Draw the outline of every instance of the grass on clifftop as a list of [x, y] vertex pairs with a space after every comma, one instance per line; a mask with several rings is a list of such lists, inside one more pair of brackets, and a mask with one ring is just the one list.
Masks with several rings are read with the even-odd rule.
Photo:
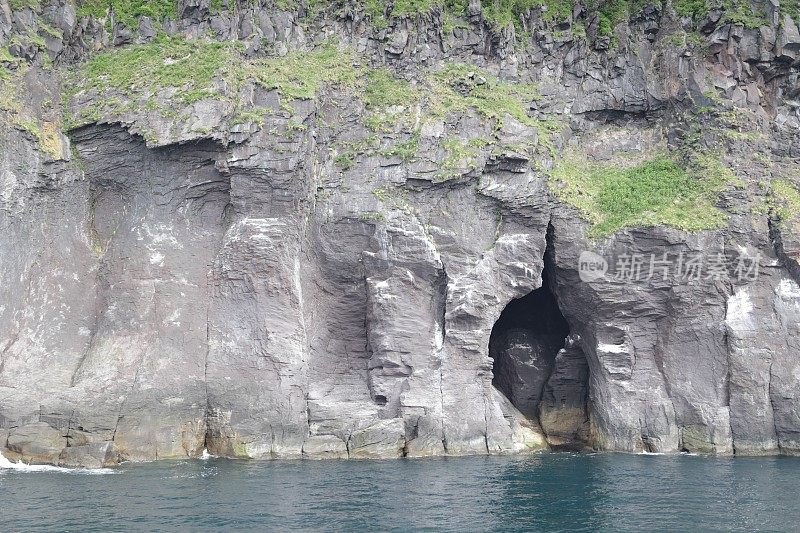
[[96, 55], [87, 62], [84, 69], [85, 78], [90, 86], [102, 91], [113, 89], [129, 92], [153, 92], [165, 87], [188, 88], [194, 91], [210, 91], [214, 77], [221, 69], [232, 61], [231, 44], [201, 40], [188, 41], [184, 39], [160, 36], [150, 44], [122, 48]]
[[596, 237], [607, 236], [624, 227], [666, 225], [689, 231], [711, 229], [722, 226], [726, 219], [725, 214], [715, 207], [717, 196], [727, 184], [730, 176], [725, 172], [711, 167], [687, 169], [666, 155], [660, 155], [648, 161], [630, 166], [603, 165], [568, 155], [554, 170], [551, 177], [551, 187], [559, 198], [578, 209], [592, 225], [589, 234]]
[[[237, 42], [219, 42], [205, 39], [189, 40], [161, 35], [150, 43], [115, 49], [95, 55], [73, 74], [64, 99], [77, 104], [76, 116], [66, 116], [64, 126], [68, 130], [103, 119], [144, 111], [159, 114], [170, 120], [191, 117], [191, 105], [203, 100], [212, 99], [224, 101], [229, 126], [248, 124], [265, 127], [267, 114], [294, 115], [294, 101], [316, 99], [327, 86], [343, 90], [364, 103], [363, 124], [375, 134], [393, 134], [391, 146], [382, 148], [381, 155], [412, 161], [420, 145], [420, 132], [423, 124], [430, 121], [444, 122], [447, 117], [471, 114], [490, 124], [496, 134], [510, 116], [523, 125], [539, 130], [540, 143], [550, 148], [548, 129], [543, 122], [529, 116], [530, 104], [539, 97], [536, 84], [502, 80], [472, 65], [452, 63], [418, 76], [415, 84], [400, 78], [386, 68], [371, 68], [350, 48], [327, 42], [310, 51], [296, 51], [282, 57], [245, 58]], [[436, 179], [443, 180], [475, 169], [480, 150], [472, 145], [457, 151], [458, 140], [446, 139], [443, 145], [446, 155]], [[248, 101], [240, 101], [241, 89], [247, 82], [277, 90], [281, 110], [254, 106]], [[345, 170], [354, 163], [357, 150], [341, 145], [336, 163]], [[195, 132], [204, 133], [203, 129], [195, 127]]]
[[800, 214], [800, 192], [792, 183], [787, 180], [778, 179], [772, 181], [769, 203], [771, 213], [781, 221], [786, 222], [796, 219]]
[[[673, 0], [673, 7], [678, 15], [684, 17], [690, 17], [695, 20], [699, 20], [706, 16], [713, 8], [723, 11], [722, 22], [734, 24], [740, 24], [748, 28], [757, 28], [766, 24], [766, 15], [763, 9], [754, 9], [749, 0]], [[781, 5], [784, 12], [796, 11], [791, 6], [791, 1], [782, 0]]]
[[[480, 0], [484, 18], [497, 29], [513, 24], [521, 31], [523, 17], [530, 12], [539, 12], [542, 20], [549, 24], [562, 22], [570, 19], [578, 0]], [[764, 11], [754, 10], [749, 0], [673, 0], [672, 4], [679, 16], [690, 17], [699, 20], [708, 14], [710, 10], [717, 9], [724, 11], [722, 21], [754, 28], [766, 24], [766, 17]], [[602, 36], [611, 36], [615, 25], [626, 21], [640, 12], [648, 4], [648, 0], [587, 0], [581, 3], [589, 14], [596, 12], [599, 16], [598, 34]], [[397, 16], [429, 11], [436, 6], [443, 9], [445, 13], [461, 17], [465, 16], [469, 0], [396, 0], [389, 16]], [[385, 0], [366, 0], [366, 11], [383, 26], [387, 23], [381, 19], [390, 3]], [[800, 14], [800, 0], [781, 0], [781, 11], [796, 19]]]
[[[273, 0], [273, 6], [284, 11], [296, 11], [303, 7], [307, 18], [330, 8], [339, 9], [349, 4], [364, 12], [374, 28], [385, 29], [393, 17], [413, 16], [428, 13], [435, 9], [442, 12], [446, 34], [454, 27], [454, 20], [460, 19], [459, 25], [465, 24], [469, 0], [357, 0], [350, 2], [339, 0]], [[551, 27], [571, 18], [578, 0], [480, 0], [483, 17], [496, 30], [513, 24], [519, 33], [529, 30], [523, 22], [530, 12]], [[140, 16], [148, 16], [158, 28], [165, 19], [177, 19], [177, 0], [76, 0], [77, 16], [106, 20], [110, 24], [109, 12], [114, 12], [114, 20], [132, 29], [138, 28]], [[749, 0], [673, 0], [672, 5], [680, 16], [694, 18], [697, 22], [715, 8], [723, 11], [723, 21], [754, 28], [767, 23], [763, 9], [752, 10]], [[595, 12], [599, 15], [598, 35], [612, 36], [614, 27], [639, 13], [649, 2], [645, 0], [586, 0], [582, 2], [583, 12], [572, 28], [576, 37], [585, 36], [585, 27]], [[800, 0], [781, 0], [780, 11], [796, 19], [800, 16]], [[28, 8], [40, 10], [41, 0], [8, 0], [13, 12]], [[223, 0], [210, 0], [209, 7], [212, 14], [223, 12]], [[258, 0], [249, 1], [258, 5]], [[230, 1], [228, 8], [236, 2]]]
[[[575, 7], [578, 2], [574, 0], [480, 0], [483, 17], [493, 27], [499, 29], [513, 24], [519, 32], [523, 30], [523, 18], [529, 13], [533, 13], [550, 25], [571, 19]], [[392, 3], [385, 0], [365, 0], [364, 7], [374, 24], [380, 27], [386, 27], [388, 18], [427, 12], [434, 8], [442, 9], [446, 16], [466, 17], [469, 0], [396, 0]], [[589, 12], [599, 12], [599, 35], [611, 35], [613, 27], [639, 12], [647, 4], [647, 0], [589, 0], [583, 4]]]
[[340, 48], [329, 42], [311, 52], [293, 52], [282, 58], [272, 58], [257, 60], [244, 67], [244, 76], [251, 76], [264, 87], [278, 90], [280, 94], [288, 98], [309, 100], [315, 98], [324, 84], [328, 84], [351, 88], [356, 87], [361, 71], [354, 66], [356, 59], [352, 51]]
[[[236, 43], [225, 43], [200, 39], [191, 41], [178, 37], [169, 37], [161, 35], [149, 44], [137, 45], [110, 50], [96, 55], [87, 61], [79, 71], [72, 73], [72, 77], [64, 96], [66, 102], [80, 92], [93, 93], [91, 106], [82, 108], [78, 116], [69, 118], [65, 122], [65, 128], [70, 129], [96, 120], [106, 113], [120, 113], [130, 109], [138, 109], [143, 105], [149, 110], [158, 108], [155, 97], [161, 90], [170, 89], [175, 93], [174, 99], [185, 105], [207, 98], [223, 98], [218, 89], [219, 81], [230, 77], [229, 69], [235, 64]], [[168, 109], [164, 113], [174, 113], [174, 109]]]
[[17, 11], [28, 8], [35, 10], [39, 8], [40, 4], [39, 0], [9, 0], [9, 6], [13, 11]]
[[407, 106], [415, 103], [419, 101], [420, 95], [419, 91], [408, 82], [394, 77], [388, 70], [382, 69], [371, 69], [367, 74], [366, 84], [364, 96], [364, 101], [368, 108], [375, 109], [388, 108], [394, 106]]
[[438, 112], [464, 112], [471, 108], [477, 111], [482, 117], [502, 121], [506, 113], [524, 124], [536, 125], [536, 121], [528, 116], [528, 109], [532, 101], [539, 98], [536, 84], [506, 82], [490, 75], [473, 66], [456, 63], [447, 63], [442, 70], [433, 74], [432, 78], [433, 84], [431, 98], [433, 111]]
[[[295, 51], [283, 57], [248, 59], [241, 54], [240, 43], [201, 39], [193, 40], [162, 35], [150, 43], [115, 49], [95, 55], [75, 74], [66, 98], [70, 100], [79, 93], [90, 93], [76, 119], [67, 120], [67, 127], [72, 128], [98, 120], [101, 116], [115, 115], [141, 108], [151, 111], [160, 110], [166, 116], [177, 116], [183, 107], [204, 99], [218, 99], [232, 102], [236, 108], [234, 123], [249, 122], [256, 111], [250, 108], [238, 108], [238, 88], [248, 80], [279, 93], [283, 110], [292, 113], [292, 100], [315, 99], [326, 85], [351, 91], [364, 102], [367, 111], [365, 125], [376, 132], [417, 129], [426, 118], [473, 112], [500, 128], [508, 115], [526, 125], [536, 127], [540, 123], [527, 115], [531, 102], [539, 97], [535, 85], [501, 80], [473, 66], [462, 64], [451, 64], [420, 77], [416, 85], [399, 78], [386, 68], [368, 68], [352, 49], [328, 42], [310, 51]], [[411, 145], [402, 149], [404, 158], [408, 157]], [[262, 111], [254, 122], [264, 122]]]
[[422, 98], [421, 92], [408, 81], [394, 77], [391, 72], [385, 69], [370, 69], [366, 74], [363, 98], [366, 107], [370, 114], [366, 119], [366, 124], [372, 131], [383, 131], [394, 127], [399, 124], [407, 128], [413, 127], [414, 117], [413, 111]]
[[77, 0], [77, 17], [92, 17], [98, 19], [104, 19], [110, 11], [113, 11], [116, 20], [131, 28], [138, 28], [139, 17], [146, 16], [158, 24], [168, 18], [175, 19], [177, 15], [177, 2], [173, 0]]
[[84, 66], [82, 74], [85, 81], [83, 89], [97, 88], [100, 93], [109, 90], [118, 90], [128, 94], [154, 93], [163, 88], [179, 88], [184, 101], [195, 101], [204, 94], [211, 96], [216, 94], [215, 79], [232, 82], [238, 79], [251, 78], [266, 88], [275, 89], [288, 98], [310, 99], [315, 97], [325, 82], [343, 85], [354, 85], [357, 78], [353, 55], [329, 44], [310, 52], [295, 52], [281, 58], [246, 60], [238, 54], [238, 42], [220, 42], [203, 39], [189, 40], [179, 37], [158, 36], [152, 43], [121, 48], [101, 53], [91, 58]]

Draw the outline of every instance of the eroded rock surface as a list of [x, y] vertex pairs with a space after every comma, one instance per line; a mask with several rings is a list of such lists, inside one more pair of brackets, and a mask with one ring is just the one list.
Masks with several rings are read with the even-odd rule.
[[[421, 85], [428, 70], [454, 63], [476, 65], [459, 74], [465, 95], [497, 79], [538, 84], [538, 98], [501, 120], [469, 107], [426, 118], [421, 107], [401, 110], [377, 130], [364, 123], [372, 111], [348, 87], [323, 84], [316, 98], [287, 98], [274, 86], [214, 82], [218, 94], [179, 99], [174, 87], [151, 93], [102, 95], [90, 88], [72, 94], [61, 109], [62, 80], [100, 50], [152, 42], [162, 22], [142, 17], [137, 28], [76, 15], [75, 5], [60, 0], [14, 11], [0, 0], [0, 42], [13, 57], [7, 64], [17, 97], [0, 94], [0, 450], [9, 458], [76, 466], [212, 454], [258, 458], [351, 458], [513, 453], [563, 446], [607, 450], [759, 455], [800, 453], [800, 300], [796, 213], [774, 207], [769, 184], [799, 185], [800, 129], [798, 69], [800, 42], [794, 19], [775, 12], [756, 29], [712, 19], [682, 20], [667, 3], [650, 6], [606, 36], [598, 34], [598, 17], [576, 9], [574, 23], [554, 32], [536, 12], [525, 18], [526, 32], [491, 27], [476, 1], [455, 28], [438, 11], [391, 19], [385, 28], [374, 27], [359, 9], [334, 10], [302, 20], [303, 10], [281, 11], [270, 3], [247, 2], [215, 13], [206, 2], [179, 2], [179, 15], [162, 26], [172, 36], [240, 41], [245, 57], [270, 58], [313, 49], [333, 36], [365, 63]], [[564, 156], [611, 163], [689, 147], [712, 151], [736, 179], [715, 198], [725, 224], [693, 232], [648, 223], [597, 236], [586, 219], [555, 190], [549, 174]], [[615, 264], [620, 257], [670, 257], [670, 267], [654, 275], [581, 278], [581, 254], [587, 249]], [[674, 265], [676, 257], [735, 258], [745, 253], [760, 260], [757, 276], [729, 270], [688, 280]], [[536, 291], [550, 293], [550, 308], [498, 329], [504, 309]], [[68, 111], [83, 119], [62, 133]], [[18, 36], [48, 34], [43, 43]]]

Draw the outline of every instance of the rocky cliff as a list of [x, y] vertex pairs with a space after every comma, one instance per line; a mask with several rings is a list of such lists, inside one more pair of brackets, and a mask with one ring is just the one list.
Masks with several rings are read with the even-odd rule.
[[350, 458], [510, 453], [555, 448], [752, 455], [800, 453], [800, 108], [798, 4], [789, 0], [698, 2], [501, 0], [368, 2], [240, 0], [124, 1], [0, 0], [0, 450], [8, 458], [86, 466], [211, 454], [258, 458]]

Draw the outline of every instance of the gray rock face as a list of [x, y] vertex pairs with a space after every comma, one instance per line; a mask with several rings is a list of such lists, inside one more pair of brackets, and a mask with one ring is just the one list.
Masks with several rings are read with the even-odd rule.
[[551, 446], [582, 447], [589, 443], [590, 420], [588, 411], [589, 387], [588, 378], [590, 374], [585, 354], [575, 344], [575, 340], [571, 336], [567, 341], [567, 346], [561, 349], [556, 356], [553, 369], [543, 391], [538, 414], [541, 426], [547, 437], [547, 441]]
[[[536, 417], [544, 386], [554, 367], [554, 354], [558, 348], [555, 339], [543, 339], [525, 329], [513, 329], [506, 332], [495, 342], [500, 345], [494, 355], [493, 369], [495, 386], [506, 395], [523, 414], [530, 418]], [[490, 342], [490, 357], [493, 351]]]
[[[722, 23], [721, 14], [698, 23], [707, 55], [673, 44], [680, 22], [652, 8], [616, 29], [615, 39], [597, 36], [597, 16], [581, 39], [550, 31], [532, 14], [528, 41], [515, 48], [515, 30], [491, 31], [477, 1], [469, 1], [469, 20], [446, 31], [438, 12], [392, 20], [387, 29], [372, 28], [358, 12], [325, 13], [306, 25], [297, 14], [254, 5], [214, 14], [207, 0], [179, 1], [181, 17], [164, 27], [172, 35], [241, 39], [248, 54], [282, 56], [336, 35], [370, 65], [386, 65], [414, 81], [425, 68], [466, 61], [502, 78], [538, 81], [541, 98], [530, 102], [529, 116], [558, 127], [546, 143], [543, 131], [507, 117], [498, 129], [472, 110], [435, 118], [415, 130], [369, 131], [364, 124], [364, 105], [343, 87], [324, 87], [320, 98], [282, 103], [276, 91], [244, 85], [233, 89], [252, 108], [266, 109], [262, 124], [234, 122], [231, 102], [210, 98], [161, 116], [128, 101], [117, 114], [100, 108], [91, 124], [64, 135], [52, 129], [61, 73], [45, 68], [50, 60], [65, 70], [110, 45], [152, 40], [155, 21], [109, 35], [103, 21], [77, 20], [73, 4], [56, 0], [41, 11], [65, 37], [42, 48], [20, 40], [13, 65], [28, 97], [21, 109], [0, 106], [0, 448], [9, 459], [98, 467], [133, 460], [200, 456], [204, 450], [227, 457], [319, 459], [517, 453], [556, 447], [752, 455], [800, 453], [800, 299], [797, 222], [773, 217], [762, 182], [782, 181], [799, 185], [798, 29], [789, 18], [754, 30]], [[721, 152], [742, 183], [719, 196], [726, 224], [694, 234], [660, 226], [629, 228], [597, 239], [577, 211], [556, 199], [547, 180], [556, 158], [575, 149], [594, 161], [644, 158], [688, 137]], [[671, 267], [661, 276], [583, 278], [580, 255], [588, 249], [614, 264], [622, 257], [760, 257], [758, 276], [738, 276], [733, 270], [689, 280]], [[15, 14], [0, 0], [0, 44], [38, 23], [30, 9]], [[411, 159], [389, 148], [412, 137], [419, 146]], [[24, 111], [45, 118], [38, 135], [19, 118]], [[342, 148], [364, 142], [380, 148], [358, 150], [342, 165]], [[442, 145], [446, 138], [475, 157], [456, 157]], [[81, 93], [69, 105], [91, 109], [93, 95]], [[725, 121], [724, 133], [715, 138], [711, 127]], [[702, 108], [721, 106], [712, 119]]]

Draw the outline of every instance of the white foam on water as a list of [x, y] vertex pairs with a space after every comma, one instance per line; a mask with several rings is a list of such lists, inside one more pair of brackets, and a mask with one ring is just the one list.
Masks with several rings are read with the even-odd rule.
[[99, 475], [114, 474], [120, 473], [118, 471], [108, 468], [91, 469], [83, 468], [69, 468], [50, 465], [37, 465], [27, 464], [21, 461], [13, 462], [8, 459], [0, 451], [0, 470], [13, 470], [23, 472], [56, 472], [74, 474]]
[[215, 455], [210, 454], [206, 448], [204, 448], [203, 452], [200, 458], [202, 460], [207, 460], [218, 457]]
[[641, 451], [643, 452], [638, 452], [637, 455], [660, 456], [665, 455], [665, 453], [661, 452], [655, 452]]

